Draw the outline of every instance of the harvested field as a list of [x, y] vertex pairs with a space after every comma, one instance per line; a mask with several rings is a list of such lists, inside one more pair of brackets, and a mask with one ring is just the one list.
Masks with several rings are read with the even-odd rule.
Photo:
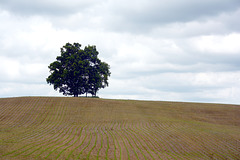
[[22, 97], [18, 98], [0, 98], [0, 159], [123, 159], [185, 159], [191, 160], [196, 159], [230, 159], [235, 160], [240, 159], [240, 106], [236, 105], [188, 103], [121, 100], [113, 100], [86, 98], [51, 97]]

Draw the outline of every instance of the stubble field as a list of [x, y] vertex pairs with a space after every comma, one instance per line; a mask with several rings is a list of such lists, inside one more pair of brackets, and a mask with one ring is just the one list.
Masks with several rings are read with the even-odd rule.
[[129, 159], [186, 159], [190, 160], [195, 159], [240, 159], [240, 106], [236, 105], [231, 105], [188, 103], [144, 101], [117, 100], [95, 99], [91, 98], [47, 97], [22, 97], [18, 98], [0, 98], [0, 159], [118, 159], [122, 160]]

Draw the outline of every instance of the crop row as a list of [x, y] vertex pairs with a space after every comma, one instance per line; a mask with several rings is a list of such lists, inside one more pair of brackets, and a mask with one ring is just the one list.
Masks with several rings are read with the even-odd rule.
[[34, 158], [38, 159], [190, 159], [239, 159], [239, 140], [235, 139], [227, 135], [223, 137], [210, 132], [203, 124], [199, 123], [197, 128], [191, 123], [179, 121], [165, 121], [150, 119], [139, 119], [139, 121], [127, 120], [103, 121], [97, 121], [85, 119], [81, 119], [81, 116], [75, 114], [81, 113], [90, 114], [95, 111], [80, 106], [73, 109], [74, 105], [66, 99], [40, 98], [28, 101], [25, 99], [20, 102], [11, 102], [2, 103], [1, 116], [1, 142], [6, 148], [1, 151], [1, 158], [8, 159], [8, 157], [18, 159]]

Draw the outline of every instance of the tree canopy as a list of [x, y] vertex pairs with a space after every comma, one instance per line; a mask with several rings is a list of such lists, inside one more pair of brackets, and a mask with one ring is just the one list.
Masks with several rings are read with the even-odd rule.
[[98, 57], [98, 51], [96, 50], [96, 46], [92, 46], [88, 45], [83, 49], [81, 49], [81, 44], [77, 43], [69, 44], [71, 43], [66, 43], [61, 49], [61, 56], [57, 56], [56, 60], [47, 67], [50, 69], [50, 74], [46, 80], [48, 84], [53, 85], [54, 89], [58, 90], [64, 94], [62, 95], [73, 95], [74, 97], [78, 97], [78, 95], [85, 94], [87, 95], [89, 92], [92, 96], [96, 96], [98, 90], [107, 86], [108, 86], [108, 78], [111, 74], [109, 70], [110, 66], [106, 63], [101, 61]]

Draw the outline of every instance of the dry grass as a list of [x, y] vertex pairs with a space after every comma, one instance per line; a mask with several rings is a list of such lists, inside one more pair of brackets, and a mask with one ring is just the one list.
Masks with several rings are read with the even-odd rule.
[[234, 105], [207, 104], [189, 103], [163, 102], [141, 101], [113, 100], [80, 98], [22, 97], [24, 98], [4, 98], [0, 99], [0, 159], [124, 159], [200, 159], [240, 159], [240, 106]]

